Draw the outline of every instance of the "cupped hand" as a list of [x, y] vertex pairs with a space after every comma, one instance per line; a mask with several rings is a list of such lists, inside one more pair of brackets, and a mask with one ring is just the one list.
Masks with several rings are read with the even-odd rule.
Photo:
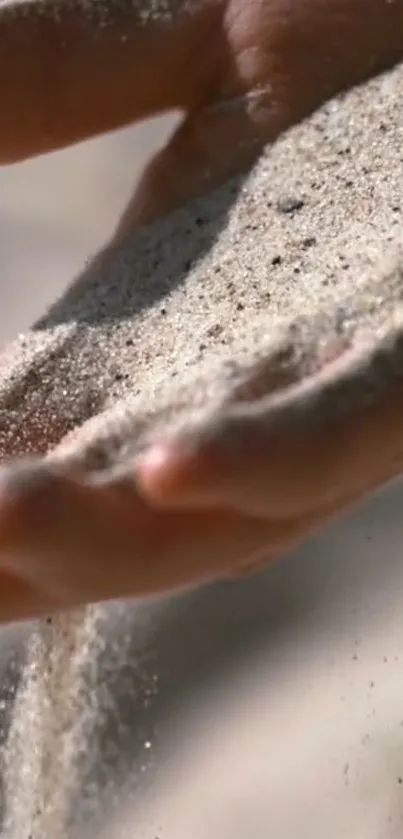
[[[46, 152], [174, 107], [183, 111], [185, 120], [164, 149], [149, 164], [116, 231], [113, 246], [138, 225], [155, 219], [191, 196], [205, 190], [252, 163], [264, 145], [331, 96], [395, 64], [403, 54], [403, 0], [200, 0], [196, 2], [135, 0], [105, 4], [83, 0], [29, 0], [0, 6], [0, 94], [0, 161], [5, 163]], [[223, 410], [214, 423], [162, 441], [132, 465], [131, 481], [98, 483], [66, 474], [41, 461], [5, 467], [0, 477], [0, 620], [17, 620], [112, 597], [141, 596], [250, 569], [281, 554], [330, 517], [400, 471], [403, 398], [397, 386], [379, 402], [321, 427], [269, 430], [264, 409]]]
[[217, 417], [161, 440], [126, 467], [124, 476], [96, 478], [68, 475], [61, 466], [39, 459], [4, 468], [0, 476], [0, 554], [2, 561], [0, 615], [3, 620], [13, 620], [68, 608], [82, 603], [120, 597], [145, 596], [204, 581], [239, 574], [276, 559], [325, 522], [401, 471], [403, 456], [403, 389], [397, 383], [379, 400], [329, 421], [272, 427], [269, 399], [222, 409]]

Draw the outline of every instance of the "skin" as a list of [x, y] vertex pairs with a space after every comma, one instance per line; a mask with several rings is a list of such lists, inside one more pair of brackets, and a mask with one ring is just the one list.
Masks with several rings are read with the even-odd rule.
[[[145, 15], [151, 0], [112, 0], [103, 8], [96, 1], [25, 2], [0, 5], [0, 163], [10, 163], [55, 149], [168, 109], [181, 108], [185, 119], [166, 147], [150, 162], [108, 246], [113, 248], [138, 225], [152, 220], [252, 163], [264, 145], [334, 95], [394, 65], [403, 55], [403, 0], [198, 0], [191, 4], [170, 0], [168, 14]], [[65, 475], [41, 464], [11, 465], [0, 473], [0, 621], [19, 620], [97, 600], [123, 596], [141, 596], [250, 569], [283, 553], [314, 529], [401, 470], [403, 395], [397, 384], [372, 404], [321, 426], [269, 428], [262, 410], [223, 411], [207, 433], [201, 428], [158, 443], [130, 467], [133, 485], [130, 493], [118, 482], [97, 483]]]

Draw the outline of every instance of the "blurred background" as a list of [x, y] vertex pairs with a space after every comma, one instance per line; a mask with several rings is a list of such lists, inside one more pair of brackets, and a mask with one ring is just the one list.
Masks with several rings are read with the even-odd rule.
[[[94, 795], [78, 806], [82, 826], [76, 838], [97, 835], [98, 839], [336, 839], [398, 839], [403, 829], [403, 637], [402, 484], [397, 481], [268, 571], [255, 576], [144, 604], [113, 604], [105, 609], [105, 648], [100, 665], [99, 689], [109, 694], [97, 736], [97, 787]], [[63, 289], [112, 231], [145, 161], [172, 129], [172, 118], [165, 118], [37, 160], [0, 170], [1, 340], [3, 344], [28, 326]], [[2, 629], [1, 659], [3, 692], [14, 676], [9, 661], [17, 661], [26, 627]]]
[[129, 198], [145, 162], [167, 139], [180, 116], [174, 114], [157, 118], [137, 126], [14, 166], [0, 167], [0, 225], [1, 285], [4, 301], [0, 315], [1, 341], [9, 340], [31, 323], [63, 290], [79, 271], [85, 263], [110, 236]]

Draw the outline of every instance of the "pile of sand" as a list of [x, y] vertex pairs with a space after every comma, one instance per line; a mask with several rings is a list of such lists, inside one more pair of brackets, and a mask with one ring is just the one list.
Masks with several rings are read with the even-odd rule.
[[[19, 337], [0, 358], [0, 448], [2, 457], [50, 448], [69, 430], [98, 414], [57, 458], [78, 459], [90, 470], [120, 467], [162, 423], [190, 420], [196, 411], [210, 412], [212, 417], [223, 399], [268, 393], [279, 369], [281, 383], [300, 381], [309, 374], [318, 374], [331, 348], [364, 347], [359, 363], [342, 371], [338, 388], [319, 377], [310, 413], [348, 409], [358, 399], [369, 399], [399, 373], [402, 344], [403, 257], [401, 229], [402, 199], [399, 175], [402, 163], [403, 113], [399, 102], [403, 87], [403, 67], [333, 102], [267, 150], [249, 176], [235, 178], [214, 193], [194, 201], [165, 220], [132, 236], [118, 253], [108, 253], [94, 263], [28, 334]], [[38, 726], [37, 714], [28, 713], [46, 684], [51, 684], [51, 699], [45, 722], [47, 750], [58, 749], [56, 715], [66, 715], [66, 703], [71, 703], [78, 671], [72, 668], [70, 689], [61, 681], [57, 692], [45, 664], [39, 675], [25, 681], [18, 703], [19, 747], [12, 729], [10, 746], [19, 757], [33, 740], [28, 728]], [[302, 389], [290, 401], [272, 400], [267, 407], [277, 421], [302, 421], [297, 409]], [[65, 814], [59, 800], [60, 820], [38, 822], [34, 838], [66, 839]], [[19, 826], [17, 807], [11, 836], [21, 838], [31, 817]], [[69, 747], [72, 761], [86, 745], [77, 741], [77, 754]], [[37, 791], [45, 783], [41, 775], [32, 781]], [[83, 632], [72, 615], [71, 633]], [[64, 651], [59, 649], [56, 658], [48, 657], [51, 669]], [[63, 782], [59, 767], [56, 774], [58, 790]]]
[[0, 449], [2, 456], [47, 448], [88, 417], [125, 400], [124, 414], [131, 416], [134, 440], [157, 404], [206, 405], [241, 375], [286, 342], [292, 378], [299, 378], [320, 366], [323, 346], [335, 339], [344, 346], [395, 328], [394, 318], [401, 295], [400, 249], [401, 201], [400, 181], [402, 122], [400, 104], [403, 76], [401, 68], [333, 102], [266, 151], [248, 177], [235, 178], [210, 195], [194, 201], [165, 220], [132, 236], [119, 251], [97, 259], [30, 332], [11, 344], [0, 360]]

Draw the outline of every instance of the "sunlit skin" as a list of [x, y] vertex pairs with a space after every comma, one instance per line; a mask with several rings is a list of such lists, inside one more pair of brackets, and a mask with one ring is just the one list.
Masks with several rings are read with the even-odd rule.
[[[394, 65], [403, 55], [403, 0], [201, 0], [187, 4], [182, 0], [171, 0], [169, 15], [146, 13], [151, 0], [112, 0], [103, 6], [96, 0], [32, 1], [18, 4], [6, 3], [0, 6], [0, 162], [5, 164], [59, 148], [168, 109], [181, 108], [186, 119], [166, 147], [148, 166], [108, 246], [114, 247], [137, 226], [167, 213], [170, 209], [251, 164], [265, 144], [318, 107], [325, 99]], [[206, 436], [201, 429], [160, 442], [132, 465], [134, 490], [129, 493], [117, 484], [96, 485], [28, 464], [25, 468], [8, 467], [0, 477], [0, 621], [19, 620], [98, 600], [155, 593], [205, 580], [237, 574], [280, 556], [314, 529], [401, 470], [403, 395], [397, 385], [382, 400], [323, 427], [267, 431], [260, 413], [247, 412], [236, 419], [224, 413]]]

